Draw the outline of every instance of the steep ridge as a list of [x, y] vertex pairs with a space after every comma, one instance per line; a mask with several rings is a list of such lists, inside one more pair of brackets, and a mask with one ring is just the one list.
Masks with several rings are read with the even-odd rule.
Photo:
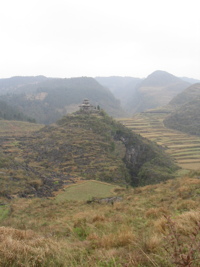
[[22, 196], [51, 196], [53, 191], [57, 190], [65, 185], [86, 179], [93, 179], [120, 184], [142, 185], [159, 182], [173, 177], [173, 173], [176, 167], [170, 159], [166, 155], [163, 150], [156, 145], [138, 135], [133, 133], [121, 124], [116, 122], [102, 111], [97, 115], [87, 114], [75, 114], [63, 117], [58, 123], [54, 125], [46, 126], [40, 130], [28, 136], [18, 137], [12, 140], [6, 140], [2, 137], [0, 141], [2, 149], [0, 161], [3, 165], [0, 165], [2, 174], [1, 187], [1, 195], [8, 196], [15, 194]]

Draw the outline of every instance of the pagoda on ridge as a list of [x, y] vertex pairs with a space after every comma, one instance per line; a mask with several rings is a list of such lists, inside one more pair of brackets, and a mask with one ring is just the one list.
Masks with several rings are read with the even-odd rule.
[[90, 104], [88, 99], [84, 99], [83, 102], [79, 107], [80, 107], [80, 111], [85, 113], [89, 113], [95, 111], [96, 110], [94, 106]]

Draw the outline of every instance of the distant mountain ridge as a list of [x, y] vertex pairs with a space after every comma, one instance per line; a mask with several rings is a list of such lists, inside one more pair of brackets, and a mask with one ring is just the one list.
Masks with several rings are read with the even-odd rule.
[[[42, 76], [40, 81], [33, 79], [28, 78], [28, 84], [17, 83], [19, 84], [15, 87], [9, 87], [8, 94], [1, 95], [1, 98], [9, 104], [20, 109], [28, 116], [34, 117], [37, 122], [46, 124], [53, 123], [62, 116], [75, 111], [79, 109], [79, 106], [82, 102], [84, 98], [89, 98], [90, 102], [95, 106], [99, 105], [102, 108], [110, 115], [116, 117], [121, 116], [125, 116], [125, 113], [122, 109], [119, 102], [108, 89], [105, 88], [101, 85], [93, 78], [85, 77], [65, 79], [59, 78], [47, 78]], [[25, 83], [23, 77], [22, 79]]]
[[168, 104], [171, 99], [180, 92], [189, 86], [189, 83], [183, 81], [177, 77], [173, 75], [163, 71], [156, 71], [151, 74], [145, 79], [135, 88], [132, 96], [127, 104], [127, 108], [130, 113], [135, 113], [142, 112], [149, 109], [153, 109]]
[[[50, 78], [43, 76], [14, 77], [5, 79], [0, 79], [0, 91], [1, 99], [11, 106], [18, 109], [28, 117], [35, 118], [37, 122], [47, 124], [52, 123], [64, 115], [76, 111], [84, 98], [88, 98], [93, 106], [99, 106], [105, 110], [110, 115], [114, 117], [126, 117], [137, 113], [167, 105], [173, 98], [185, 89], [191, 84], [171, 74], [164, 71], [155, 71], [144, 79], [129, 77], [123, 77], [117, 76], [89, 78], [91, 77], [65, 78]], [[194, 82], [195, 79], [185, 77], [182, 79]]]
[[10, 93], [14, 93], [12, 92], [18, 91], [18, 89], [22, 86], [26, 85], [27, 84], [35, 84], [39, 83], [48, 79], [47, 77], [41, 75], [39, 76], [15, 76], [10, 78], [6, 78], [0, 79], [0, 95]]
[[[116, 98], [120, 100], [123, 108], [130, 115], [150, 109], [159, 107], [168, 104], [172, 98], [182, 91], [191, 84], [167, 72], [158, 70], [154, 72], [144, 79], [135, 78], [131, 77], [95, 77], [98, 81], [108, 87], [112, 91]], [[119, 81], [118, 85], [115, 84]]]

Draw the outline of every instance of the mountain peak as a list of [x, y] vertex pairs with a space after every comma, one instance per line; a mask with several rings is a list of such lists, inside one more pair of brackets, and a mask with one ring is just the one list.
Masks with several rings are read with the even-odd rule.
[[168, 84], [176, 83], [181, 81], [181, 79], [165, 71], [159, 70], [157, 70], [150, 74], [143, 82], [144, 84], [148, 83], [148, 85], [157, 86], [162, 86]]

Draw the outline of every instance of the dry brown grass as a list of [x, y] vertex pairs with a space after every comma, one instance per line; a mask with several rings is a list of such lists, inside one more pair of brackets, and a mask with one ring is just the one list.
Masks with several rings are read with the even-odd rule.
[[145, 214], [147, 218], [158, 218], [164, 215], [162, 214], [166, 214], [165, 215], [169, 214], [169, 210], [167, 208], [163, 207], [158, 207], [160, 208], [151, 208], [146, 211]]
[[161, 218], [157, 219], [154, 223], [155, 232], [159, 233], [160, 234], [166, 234], [167, 232], [167, 222], [165, 217], [163, 215]]
[[[200, 201], [200, 180], [196, 178], [191, 178], [185, 177], [167, 181], [158, 185], [147, 186], [139, 188], [125, 190], [123, 193], [123, 198], [121, 202], [114, 203], [114, 205], [106, 204], [64, 201], [59, 203], [52, 199], [15, 199], [11, 201], [11, 213], [0, 224], [10, 226], [10, 228], [1, 227], [5, 232], [3, 239], [7, 245], [7, 253], [4, 246], [4, 253], [2, 258], [6, 263], [9, 259], [10, 254], [13, 261], [13, 266], [38, 266], [101, 267], [126, 267], [124, 266], [150, 267], [154, 266], [161, 267], [172, 267], [179, 266], [172, 263], [170, 256], [166, 255], [165, 248], [166, 241], [170, 235], [169, 223], [167, 218], [171, 218], [175, 224], [176, 230], [184, 244], [191, 244], [191, 236], [197, 227], [200, 220], [199, 199]], [[171, 255], [173, 251], [171, 243], [169, 242]], [[11, 252], [8, 253], [8, 246]], [[3, 241], [0, 247], [3, 247]]]
[[114, 233], [104, 234], [103, 236], [99, 236], [96, 234], [92, 234], [88, 236], [88, 240], [90, 240], [91, 241], [93, 246], [100, 248], [104, 248], [108, 249], [113, 248], [123, 247], [127, 246], [132, 243], [136, 240], [135, 234], [129, 229], [122, 229]]
[[105, 222], [106, 220], [105, 216], [103, 215], [95, 215], [92, 220], [93, 224], [95, 222]]
[[48, 239], [41, 236], [30, 230], [23, 231], [11, 228], [4, 227], [0, 227], [0, 266], [43, 266], [49, 262], [49, 266], [52, 266], [53, 258], [56, 258], [59, 253], [59, 244], [51, 239]]

